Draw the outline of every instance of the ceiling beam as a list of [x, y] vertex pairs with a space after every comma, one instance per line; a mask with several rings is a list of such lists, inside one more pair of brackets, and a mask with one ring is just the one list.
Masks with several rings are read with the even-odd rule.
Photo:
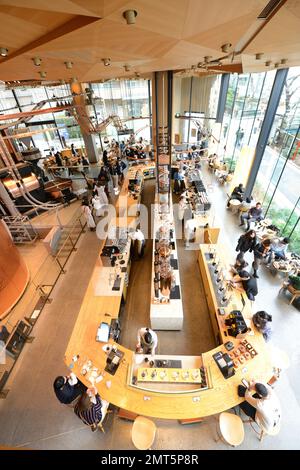
[[245, 50], [252, 42], [255, 38], [263, 29], [270, 21], [280, 9], [284, 6], [287, 1], [288, 0], [282, 0], [267, 18], [264, 22], [263, 20], [262, 23], [255, 31], [251, 36], [246, 42], [240, 50], [235, 53], [243, 53]]
[[73, 18], [62, 25], [57, 27], [53, 30], [45, 34], [17, 50], [5, 57], [0, 60], [0, 64], [7, 62], [12, 59], [32, 50], [42, 46], [50, 42], [74, 31], [81, 28], [93, 23], [99, 20], [99, 17], [94, 17], [78, 15]]
[[69, 106], [62, 106], [43, 109], [33, 110], [10, 114], [1, 114], [0, 117], [0, 121], [14, 119], [20, 119], [20, 118], [32, 116], [44, 114], [51, 113], [59, 112], [67, 110], [71, 108], [74, 108], [74, 104]]

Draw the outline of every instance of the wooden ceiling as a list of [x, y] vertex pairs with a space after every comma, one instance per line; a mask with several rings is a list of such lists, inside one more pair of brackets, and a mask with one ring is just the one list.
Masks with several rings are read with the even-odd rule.
[[[132, 77], [136, 71], [146, 77], [153, 71], [189, 69], [203, 60], [203, 56], [211, 56], [214, 60], [225, 55], [221, 51], [221, 44], [232, 43], [230, 51], [240, 49], [241, 40], [245, 40], [258, 22], [257, 17], [269, 1], [266, 0], [173, 0], [0, 0], [0, 46], [8, 49], [8, 56], [0, 59], [0, 81], [39, 79], [39, 71], [47, 71], [47, 80], [70, 80], [74, 76], [81, 81], [92, 81], [120, 77]], [[248, 71], [266, 70], [265, 61], [272, 61], [271, 68], [282, 59], [287, 59], [287, 66], [300, 65], [300, 0], [285, 0], [278, 11], [242, 52], [235, 57], [223, 60], [224, 68]], [[123, 17], [123, 11], [133, 8], [138, 13], [135, 25], [128, 25]], [[32, 57], [42, 58], [42, 64], [39, 68], [33, 64]], [[111, 66], [104, 66], [102, 58], [111, 58]], [[73, 62], [73, 68], [68, 70], [65, 65], [66, 60]], [[256, 60], [255, 53], [263, 53], [262, 59]], [[130, 71], [126, 72], [123, 65], [130, 65]]]

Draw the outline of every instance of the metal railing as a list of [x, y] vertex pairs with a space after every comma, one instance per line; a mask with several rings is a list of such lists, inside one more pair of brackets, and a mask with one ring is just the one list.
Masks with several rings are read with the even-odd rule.
[[[76, 249], [76, 245], [81, 235], [85, 230], [86, 224], [81, 209], [76, 212], [71, 220], [68, 224], [64, 225], [59, 224], [62, 229], [62, 242], [55, 256], [49, 254], [29, 283], [22, 297], [12, 310], [4, 317], [0, 319], [1, 323], [0, 327], [5, 327], [9, 334], [5, 342], [5, 352], [4, 356], [5, 360], [3, 364], [0, 363], [0, 398], [5, 398], [9, 390], [4, 388], [8, 378], [26, 342], [30, 342], [34, 339], [31, 335], [32, 330], [42, 311], [45, 305], [51, 301], [50, 296], [61, 274], [65, 274], [65, 267], [71, 255]], [[20, 334], [19, 330], [22, 325], [26, 327], [26, 333]], [[13, 349], [10, 348], [13, 343]]]

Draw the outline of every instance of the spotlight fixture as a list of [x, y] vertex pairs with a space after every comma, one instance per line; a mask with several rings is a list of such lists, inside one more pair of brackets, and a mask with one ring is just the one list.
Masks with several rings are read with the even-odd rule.
[[222, 52], [226, 53], [229, 52], [229, 51], [232, 46], [232, 44], [230, 43], [225, 43], [227, 44], [223, 44], [221, 47]]
[[123, 16], [126, 20], [127, 24], [135, 24], [137, 13], [137, 11], [135, 10], [127, 10], [123, 12]]
[[42, 61], [41, 58], [37, 57], [36, 57], [32, 58], [32, 59], [35, 66], [40, 66]]
[[129, 72], [131, 68], [130, 65], [125, 64], [124, 67], [125, 71], [128, 72]]
[[40, 71], [39, 73], [41, 78], [46, 78], [47, 74], [47, 72], [45, 71]]
[[73, 62], [69, 61], [68, 61], [64, 62], [64, 63], [67, 69], [72, 69], [73, 65]]
[[104, 58], [105, 59], [102, 59], [103, 64], [104, 62], [104, 66], [109, 66], [111, 65], [111, 61], [110, 58]]
[[262, 58], [263, 54], [264, 53], [256, 53], [255, 55], [255, 59], [258, 60], [260, 60]]
[[274, 66], [276, 68], [278, 68], [280, 64], [281, 63], [275, 63]]
[[195, 70], [197, 68], [196, 65], [192, 65], [191, 68], [193, 70]]
[[212, 56], [205, 56], [204, 58], [204, 62], [207, 64], [212, 58]]
[[6, 57], [8, 54], [8, 49], [3, 47], [0, 47], [0, 54], [2, 57]]
[[136, 78], [140, 78], [140, 73], [139, 72], [135, 72], [135, 76]]
[[265, 64], [265, 66], [269, 67], [270, 66], [272, 62], [270, 61], [266, 61]]
[[285, 65], [287, 63], [287, 59], [281, 59], [281, 62], [279, 62], [283, 65]]

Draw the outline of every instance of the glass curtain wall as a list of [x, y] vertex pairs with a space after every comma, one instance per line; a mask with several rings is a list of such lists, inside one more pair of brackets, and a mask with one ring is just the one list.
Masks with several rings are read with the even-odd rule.
[[300, 254], [300, 226], [299, 222], [300, 212], [300, 129], [300, 67], [290, 68], [277, 110], [268, 142], [263, 157], [253, 191], [253, 195], [256, 200], [262, 201], [265, 213], [280, 230], [282, 235], [291, 238], [291, 248]]
[[241, 75], [233, 74], [230, 77], [223, 121], [219, 140], [218, 153], [228, 165], [229, 170], [234, 170], [243, 148], [255, 150], [261, 127], [268, 103], [275, 76], [275, 71], [271, 71], [266, 73], [240, 74]]
[[149, 109], [151, 97], [149, 94], [149, 86], [147, 80], [137, 79], [135, 80], [113, 80], [103, 83], [95, 83], [91, 84], [93, 92], [93, 99], [95, 107], [97, 120], [99, 124], [110, 116], [117, 116], [122, 120], [123, 126], [129, 130], [127, 134], [118, 133], [114, 125], [110, 124], [103, 132], [106, 137], [118, 140], [126, 140], [133, 131], [137, 139], [141, 137], [150, 142], [150, 118], [151, 110]]

